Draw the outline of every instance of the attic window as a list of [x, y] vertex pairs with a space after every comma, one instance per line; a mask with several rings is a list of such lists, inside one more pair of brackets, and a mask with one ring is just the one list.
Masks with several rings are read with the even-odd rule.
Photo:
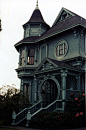
[[28, 49], [28, 55], [27, 60], [27, 64], [32, 65], [34, 64], [34, 49]]
[[62, 44], [61, 42], [57, 45], [56, 50], [56, 57], [58, 57], [66, 54], [67, 50], [67, 43], [62, 41]]

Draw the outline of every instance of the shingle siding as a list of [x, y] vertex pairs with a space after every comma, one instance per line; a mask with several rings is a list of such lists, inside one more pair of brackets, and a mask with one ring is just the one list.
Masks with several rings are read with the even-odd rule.
[[75, 38], [72, 30], [71, 30], [67, 32], [66, 32], [56, 36], [57, 37], [53, 37], [51, 41], [51, 38], [48, 42], [49, 46], [48, 57], [53, 59], [57, 59], [56, 56], [56, 49], [55, 51], [56, 43], [58, 46], [58, 44], [61, 40], [65, 40], [66, 41], [68, 45], [68, 49], [67, 54], [60, 60], [63, 60], [75, 57], [79, 56], [79, 47], [78, 38]]

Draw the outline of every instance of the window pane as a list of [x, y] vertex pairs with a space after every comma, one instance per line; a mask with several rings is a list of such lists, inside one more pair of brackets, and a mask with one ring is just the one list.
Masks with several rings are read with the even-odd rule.
[[65, 49], [64, 53], [66, 53], [67, 49]]
[[64, 48], [67, 49], [67, 45], [65, 44], [64, 43]]
[[23, 93], [29, 100], [29, 84], [24, 84], [23, 89]]
[[25, 50], [22, 50], [21, 54], [21, 58], [25, 56]]
[[59, 50], [59, 55], [62, 55], [63, 54], [63, 50]]
[[63, 49], [63, 44], [62, 44], [60, 45], [59, 46], [59, 50]]
[[24, 58], [21, 58], [21, 65], [24, 65]]
[[58, 56], [58, 46], [56, 49], [56, 56]]
[[29, 56], [34, 56], [34, 49], [29, 49]]
[[34, 64], [34, 57], [28, 57], [28, 63], [30, 64]]

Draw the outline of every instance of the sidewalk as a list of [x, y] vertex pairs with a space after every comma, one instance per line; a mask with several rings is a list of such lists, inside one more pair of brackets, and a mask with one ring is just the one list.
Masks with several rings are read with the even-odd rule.
[[[28, 128], [20, 126], [2, 126], [2, 128], [11, 128], [19, 130], [43, 130], [41, 129]], [[86, 130], [86, 128], [84, 127], [82, 128], [70, 129], [64, 129], [65, 130]], [[59, 130], [59, 129], [58, 128], [58, 130]], [[63, 130], [63, 129], [62, 129], [62, 130]]]
[[21, 126], [1, 126], [1, 128], [11, 128], [19, 130], [41, 130], [43, 129], [38, 129], [28, 128]]

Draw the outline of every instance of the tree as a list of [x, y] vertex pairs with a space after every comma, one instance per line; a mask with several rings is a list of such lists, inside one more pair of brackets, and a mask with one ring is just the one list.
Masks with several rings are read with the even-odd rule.
[[30, 103], [28, 99], [27, 100], [27, 96], [26, 98], [22, 93], [22, 92], [21, 90], [18, 94], [17, 89], [15, 89], [15, 93], [11, 92], [13, 91], [8, 89], [7, 93], [6, 94], [2, 96], [1, 94], [0, 97], [0, 121], [1, 119], [4, 123], [4, 125], [10, 125], [12, 117], [12, 113], [15, 109], [16, 114], [17, 113], [21, 110], [30, 105]]

